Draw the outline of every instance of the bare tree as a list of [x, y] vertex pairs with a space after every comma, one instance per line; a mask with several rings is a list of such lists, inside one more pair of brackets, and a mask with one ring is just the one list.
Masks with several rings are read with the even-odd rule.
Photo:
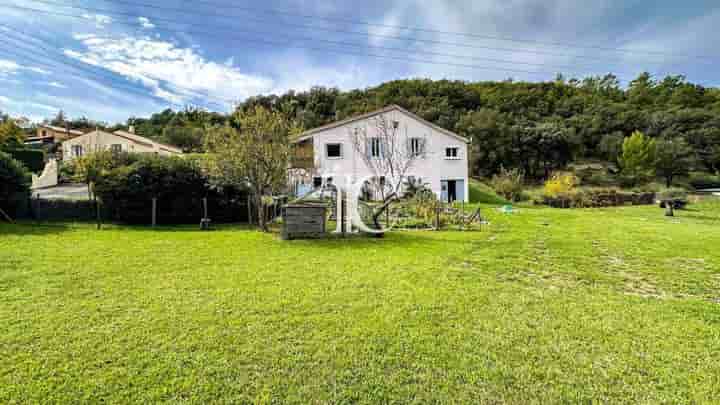
[[372, 126], [354, 130], [351, 137], [355, 151], [359, 154], [374, 177], [374, 181], [370, 185], [375, 192], [381, 197], [382, 204], [373, 209], [372, 216], [373, 223], [377, 229], [381, 228], [379, 218], [389, 209], [390, 205], [401, 197], [402, 189], [409, 171], [413, 166], [417, 159], [424, 155], [426, 138], [410, 137], [407, 133], [403, 134], [398, 121], [390, 120], [386, 115], [382, 114], [372, 118]]

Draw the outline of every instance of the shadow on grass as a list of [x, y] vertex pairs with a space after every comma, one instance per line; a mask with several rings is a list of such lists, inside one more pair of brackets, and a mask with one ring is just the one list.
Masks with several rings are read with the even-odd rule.
[[67, 224], [61, 223], [43, 223], [39, 224], [30, 222], [23, 222], [9, 223], [5, 222], [0, 224], [0, 236], [11, 235], [18, 235], [22, 236], [27, 235], [50, 235], [63, 233], [72, 230], [72, 227]]

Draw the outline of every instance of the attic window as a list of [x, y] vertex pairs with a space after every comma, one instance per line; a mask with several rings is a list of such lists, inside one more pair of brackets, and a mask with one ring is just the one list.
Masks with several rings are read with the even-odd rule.
[[447, 147], [446, 150], [446, 159], [459, 159], [459, 148], [457, 147]]
[[393, 129], [398, 129], [400, 124], [399, 121], [395, 121], [397, 120], [393, 121], [392, 120], [392, 125]]

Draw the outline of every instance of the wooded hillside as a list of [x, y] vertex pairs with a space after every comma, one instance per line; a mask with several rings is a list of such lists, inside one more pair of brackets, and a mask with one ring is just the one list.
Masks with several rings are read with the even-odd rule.
[[[653, 138], [674, 139], [682, 138], [691, 146], [696, 170], [716, 172], [720, 169], [720, 90], [689, 83], [681, 76], [671, 76], [657, 81], [648, 74], [643, 74], [623, 88], [615, 76], [595, 77], [579, 80], [558, 77], [555, 81], [542, 83], [437, 81], [420, 79], [394, 81], [363, 90], [342, 91], [332, 88], [317, 87], [305, 92], [289, 92], [285, 94], [253, 97], [240, 104], [236, 109], [245, 110], [259, 104], [283, 111], [299, 120], [305, 128], [311, 128], [395, 103], [441, 126], [472, 139], [474, 150], [472, 169], [474, 175], [487, 176], [497, 172], [501, 166], [522, 168], [528, 177], [540, 178], [576, 159], [600, 159], [615, 162], [621, 150], [623, 139], [638, 129]], [[202, 144], [203, 127], [233, 120], [226, 116], [195, 110], [189, 110], [177, 113], [167, 110], [148, 119], [132, 119], [139, 133], [179, 145], [187, 150], [198, 150]]]

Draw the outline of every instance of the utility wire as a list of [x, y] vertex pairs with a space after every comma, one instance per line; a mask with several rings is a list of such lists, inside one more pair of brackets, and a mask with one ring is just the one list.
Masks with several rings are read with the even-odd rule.
[[[617, 52], [626, 53], [639, 53], [648, 55], [669, 56], [680, 56], [692, 58], [710, 59], [710, 57], [699, 55], [678, 55], [670, 53], [658, 51], [636, 50], [621, 48], [606, 47], [593, 45], [582, 45], [573, 43], [548, 41], [543, 41], [532, 39], [487, 35], [446, 31], [416, 27], [369, 23], [364, 21], [354, 20], [344, 20], [345, 23], [375, 26], [430, 33], [451, 35], [468, 37], [478, 39], [486, 39], [522, 43], [530, 43], [558, 47], [582, 49], [588, 49]], [[164, 11], [170, 11], [192, 15], [204, 15], [219, 18], [236, 18], [239, 17], [225, 14], [200, 12], [195, 10], [188, 10], [184, 8], [176, 8], [160, 6], [143, 2], [137, 2], [125, 0], [106, 0], [111, 3], [123, 4], [138, 7], [152, 8]], [[222, 6], [208, 2], [198, 1], [193, 0], [192, 3], [202, 3], [215, 6], [219, 8], [234, 9], [243, 9], [247, 12], [257, 12], [257, 9], [233, 5], [228, 5]], [[282, 12], [282, 14], [295, 17], [299, 16], [289, 12]], [[281, 14], [276, 10], [266, 10], [263, 12], [270, 12], [274, 14]], [[308, 15], [301, 16], [301, 18], [314, 18]], [[314, 26], [308, 26], [314, 28]]]
[[[77, 71], [84, 72], [86, 76], [76, 75], [76, 77], [83, 77], [87, 78], [88, 73], [95, 78], [99, 77], [114, 81], [118, 77], [112, 75], [104, 74], [105, 71], [118, 74], [114, 71], [91, 64], [84, 64], [76, 63], [74, 58], [68, 56], [63, 53], [52, 50], [40, 44], [33, 44], [45, 51], [45, 56], [52, 57], [52, 53], [59, 53], [65, 61], [61, 60], [56, 61]], [[12, 56], [27, 60], [46, 68], [50, 70], [55, 70], [56, 66], [33, 57], [37, 52], [21, 45], [24, 41], [19, 36], [13, 35], [11, 32], [5, 31], [6, 34], [11, 34], [10, 38], [21, 42], [21, 44], [13, 43], [0, 39], [0, 43], [8, 45], [5, 49], [0, 49], [3, 52]], [[115, 83], [109, 87], [119, 89], [145, 97], [149, 96], [175, 107], [181, 107], [181, 105], [169, 101], [152, 93], [143, 91], [137, 88]], [[224, 108], [224, 104], [210, 101], [206, 101], [208, 105]], [[8, 49], [12, 47], [17, 51], [25, 51], [21, 54]], [[100, 72], [87, 68], [91, 66], [101, 71]], [[226, 103], [233, 103], [228, 100], [218, 99], [215, 100], [221, 100]], [[7, 25], [0, 24], [0, 26], [10, 29]], [[33, 37], [23, 33], [27, 37], [34, 39]], [[212, 99], [213, 95], [206, 98]], [[193, 95], [197, 98], [201, 95]]]
[[[456, 63], [435, 61], [413, 58], [357, 52], [336, 49], [295, 45], [296, 48], [305, 49], [316, 51], [346, 54], [360, 56], [367, 56], [375, 58], [397, 60], [407, 62], [414, 62], [426, 64], [484, 70], [537, 75], [553, 75], [558, 72], [536, 71], [524, 70], [511, 68], [493, 67]], [[264, 39], [252, 38], [230, 34], [223, 34], [197, 30], [184, 30], [180, 31], [176, 29], [164, 28], [164, 30], [171, 32], [206, 35], [224, 38], [234, 38], [249, 42], [261, 43], [266, 45], [277, 46], [288, 46], [288, 42], [283, 42], [269, 41]], [[0, 5], [0, 7], [6, 7], [20, 9], [26, 11], [79, 19], [87, 21], [86, 17], [79, 16], [71, 14], [47, 11], [24, 7]], [[70, 6], [64, 6], [83, 10], [104, 13], [111, 15], [119, 15], [125, 17], [136, 18], [140, 16], [134, 14], [113, 12], [108, 10]], [[173, 23], [196, 26], [199, 24], [178, 22], [173, 20], [155, 18], [154, 21], [169, 21]], [[490, 61], [514, 64], [518, 64], [518, 61], [503, 61], [494, 59]], [[137, 24], [132, 24], [125, 22], [116, 22], [116, 23], [137, 28]], [[541, 67], [545, 67], [545, 65], [537, 64], [532, 64]], [[561, 68], [564, 69], [570, 67], [568, 66]], [[294, 38], [288, 37], [292, 41]], [[312, 40], [318, 40], [313, 37]], [[571, 72], [578, 74], [579, 72]]]
[[[527, 53], [580, 58], [601, 61], [611, 60], [621, 62], [623, 58], [601, 58], [582, 55], [575, 55], [526, 49], [512, 49], [453, 42], [435, 40], [404, 36], [400, 36], [334, 29], [312, 25], [281, 22], [284, 26], [313, 30], [371, 37], [406, 41], [418, 43], [430, 43], [468, 48], [493, 50], [503, 52]], [[261, 18], [232, 15], [194, 11], [184, 9], [163, 7], [151, 4], [131, 2], [120, 0], [115, 0], [116, 3], [184, 14], [193, 16], [202, 15], [215, 18], [236, 20], [240, 18], [267, 24], [278, 22]], [[72, 8], [103, 13], [124, 15], [136, 18], [140, 16], [117, 12], [111, 10], [64, 4], [46, 0], [30, 0], [35, 2], [48, 5]], [[180, 22], [160, 17], [152, 17], [158, 21], [167, 21], [191, 25], [195, 24], [187, 22]], [[667, 56], [667, 54], [654, 54], [649, 55], [662, 56]], [[664, 63], [664, 61], [654, 61], [651, 63]], [[237, 30], [234, 26], [227, 29]], [[624, 53], [632, 53], [630, 50]]]
[[[327, 17], [309, 14], [303, 14], [277, 9], [261, 9], [236, 5], [238, 4], [227, 4], [221, 5], [214, 2], [203, 0], [192, 0], [192, 4], [213, 6], [213, 7], [239, 10], [250, 13], [259, 14], [282, 15], [290, 17], [324, 21], [332, 23], [337, 22], [355, 25], [395, 29], [400, 30], [457, 36], [480, 39], [487, 39], [514, 42], [532, 43], [558, 47], [566, 47], [584, 49], [592, 49], [608, 51], [633, 52], [667, 56], [671, 54], [665, 52], [606, 47], [594, 45], [581, 45], [576, 43], [539, 41], [540, 40], [499, 36], [466, 32], [448, 31], [412, 26], [376, 23], [363, 20], [333, 17]], [[711, 59], [711, 57], [702, 55], [674, 55], [695, 58]], [[134, 4], [125, 0], [109, 0], [107, 1], [123, 4]]]

